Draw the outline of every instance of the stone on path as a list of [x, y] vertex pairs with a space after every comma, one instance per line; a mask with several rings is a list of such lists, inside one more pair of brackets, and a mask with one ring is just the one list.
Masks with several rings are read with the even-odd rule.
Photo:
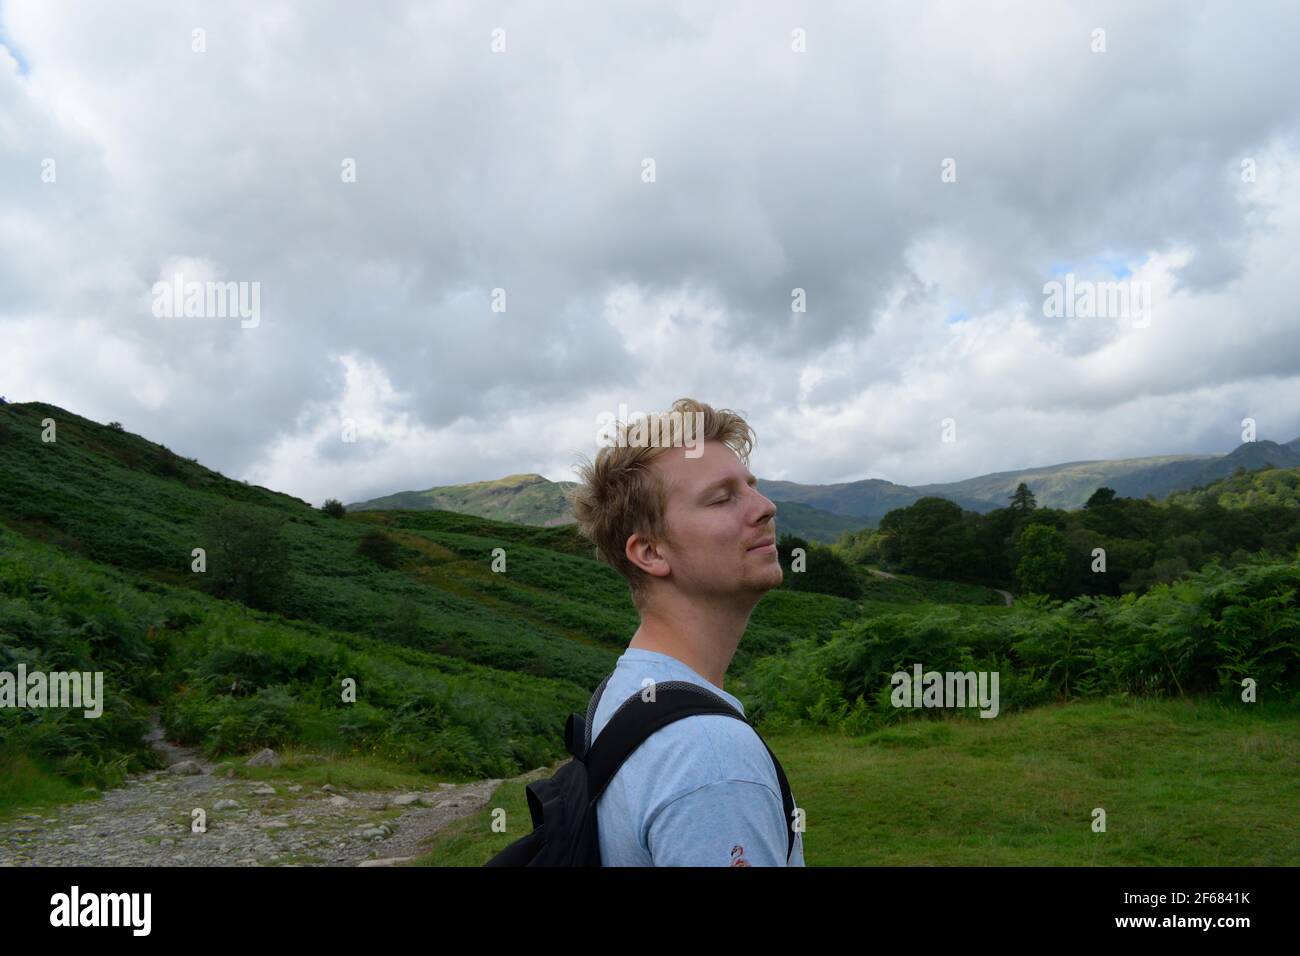
[[275, 751], [269, 748], [265, 748], [247, 760], [245, 765], [249, 767], [278, 767], [281, 761]]

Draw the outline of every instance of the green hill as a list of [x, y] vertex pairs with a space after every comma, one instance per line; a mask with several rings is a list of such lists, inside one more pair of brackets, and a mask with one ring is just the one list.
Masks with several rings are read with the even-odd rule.
[[773, 500], [777, 510], [775, 521], [779, 535], [789, 534], [810, 541], [828, 544], [836, 542], [844, 532], [860, 529], [865, 525], [862, 519], [842, 516], [803, 503]]
[[523, 524], [542, 526], [552, 526], [573, 522], [571, 510], [563, 495], [575, 482], [553, 482], [538, 474], [518, 474], [495, 480], [431, 488], [424, 491], [409, 491], [348, 505], [348, 511], [379, 510], [411, 510], [438, 509]]
[[916, 490], [922, 494], [948, 498], [959, 503], [962, 498], [978, 503], [972, 510], [986, 511], [1007, 505], [1010, 496], [1021, 482], [1026, 483], [1034, 494], [1040, 507], [1071, 509], [1082, 507], [1098, 487], [1111, 487], [1125, 497], [1143, 497], [1153, 487], [1149, 480], [1152, 474], [1182, 475], [1189, 466], [1199, 470], [1209, 458], [1194, 454], [1113, 460], [1079, 461], [1042, 467], [1002, 472], [951, 483], [919, 486]]
[[[0, 655], [5, 663], [77, 660], [120, 676], [121, 724], [112, 743], [97, 738], [74, 745], [38, 720], [19, 736], [56, 763], [71, 758], [81, 774], [98, 759], [123, 769], [149, 759], [137, 733], [144, 708], [161, 706], [170, 736], [221, 753], [306, 737], [344, 749], [366, 739], [399, 762], [419, 753], [424, 770], [502, 776], [562, 757], [562, 725], [613, 665], [639, 623], [624, 580], [595, 558], [574, 527], [530, 527], [444, 511], [373, 511], [332, 519], [300, 499], [234, 481], [139, 436], [43, 403], [0, 405], [0, 524], [4, 571]], [[192, 571], [193, 549], [220, 550], [208, 535], [207, 519], [234, 502], [268, 525], [280, 524], [293, 571], [281, 605], [268, 614], [204, 593], [205, 575]], [[856, 609], [842, 598], [777, 589], [760, 602], [731, 671], [736, 680], [758, 656], [778, 653], [795, 638], [821, 639]], [[334, 702], [340, 677], [383, 673], [357, 705], [342, 712]], [[391, 568], [357, 553], [363, 538], [377, 530], [395, 543]], [[492, 571], [494, 550], [504, 549], [505, 572]], [[54, 441], [41, 441], [45, 420], [54, 421]], [[406, 668], [421, 673], [419, 681], [396, 676]]]
[[[846, 483], [823, 485], [807, 485], [794, 482], [760, 479], [758, 489], [774, 501], [802, 504], [826, 513], [855, 519], [858, 526], [873, 525], [890, 510], [909, 505], [921, 497], [914, 489], [879, 479], [870, 479]], [[793, 529], [782, 527], [783, 531], [795, 533]]]

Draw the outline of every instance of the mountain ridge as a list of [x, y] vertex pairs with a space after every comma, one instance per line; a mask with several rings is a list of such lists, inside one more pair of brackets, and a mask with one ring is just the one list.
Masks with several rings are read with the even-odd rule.
[[[1144, 497], [1150, 493], [1160, 500], [1173, 492], [1189, 490], [1233, 474], [1239, 466], [1249, 472], [1269, 464], [1279, 467], [1300, 467], [1300, 439], [1282, 443], [1262, 439], [1243, 443], [1229, 453], [1193, 453], [1122, 459], [1087, 459], [995, 472], [953, 482], [908, 486], [877, 477], [829, 484], [811, 484], [759, 478], [758, 488], [777, 504], [781, 531], [820, 541], [833, 541], [841, 530], [874, 524], [890, 510], [908, 506], [923, 497], [945, 497], [967, 510], [986, 512], [1003, 507], [1019, 482], [1026, 482], [1041, 506], [1066, 509], [1081, 507], [1098, 487], [1111, 487], [1122, 497]], [[378, 510], [403, 507], [438, 507], [486, 517], [514, 514], [510, 519], [549, 527], [573, 521], [564, 493], [576, 482], [556, 482], [532, 472], [491, 481], [436, 487], [418, 492], [403, 492], [350, 505], [348, 510]], [[526, 489], [529, 496], [506, 511], [499, 510], [503, 499], [516, 498]]]

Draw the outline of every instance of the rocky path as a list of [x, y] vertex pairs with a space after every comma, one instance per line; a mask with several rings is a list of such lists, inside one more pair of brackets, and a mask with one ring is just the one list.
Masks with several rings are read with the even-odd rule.
[[[24, 815], [0, 825], [0, 866], [114, 865], [256, 866], [281, 865], [360, 866], [390, 865], [419, 854], [430, 837], [449, 822], [482, 809], [501, 780], [486, 780], [460, 785], [441, 783], [435, 790], [414, 792], [348, 791], [328, 785], [318, 788], [275, 779], [252, 781], [234, 778], [232, 766], [217, 768], [191, 750], [168, 743], [156, 725], [147, 738], [169, 763], [165, 770], [132, 776], [125, 787], [105, 791], [100, 799]], [[267, 749], [246, 762], [252, 766], [278, 766], [278, 757]], [[204, 811], [206, 832], [194, 832], [195, 809]]]

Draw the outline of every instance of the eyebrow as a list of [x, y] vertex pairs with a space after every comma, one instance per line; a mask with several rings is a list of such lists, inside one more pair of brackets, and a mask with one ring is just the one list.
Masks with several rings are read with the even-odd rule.
[[[698, 497], [702, 499], [707, 497], [712, 493], [724, 487], [735, 484], [738, 480], [734, 475], [714, 482], [702, 489]], [[756, 486], [757, 482], [756, 476], [749, 474], [746, 483], [752, 486]]]

